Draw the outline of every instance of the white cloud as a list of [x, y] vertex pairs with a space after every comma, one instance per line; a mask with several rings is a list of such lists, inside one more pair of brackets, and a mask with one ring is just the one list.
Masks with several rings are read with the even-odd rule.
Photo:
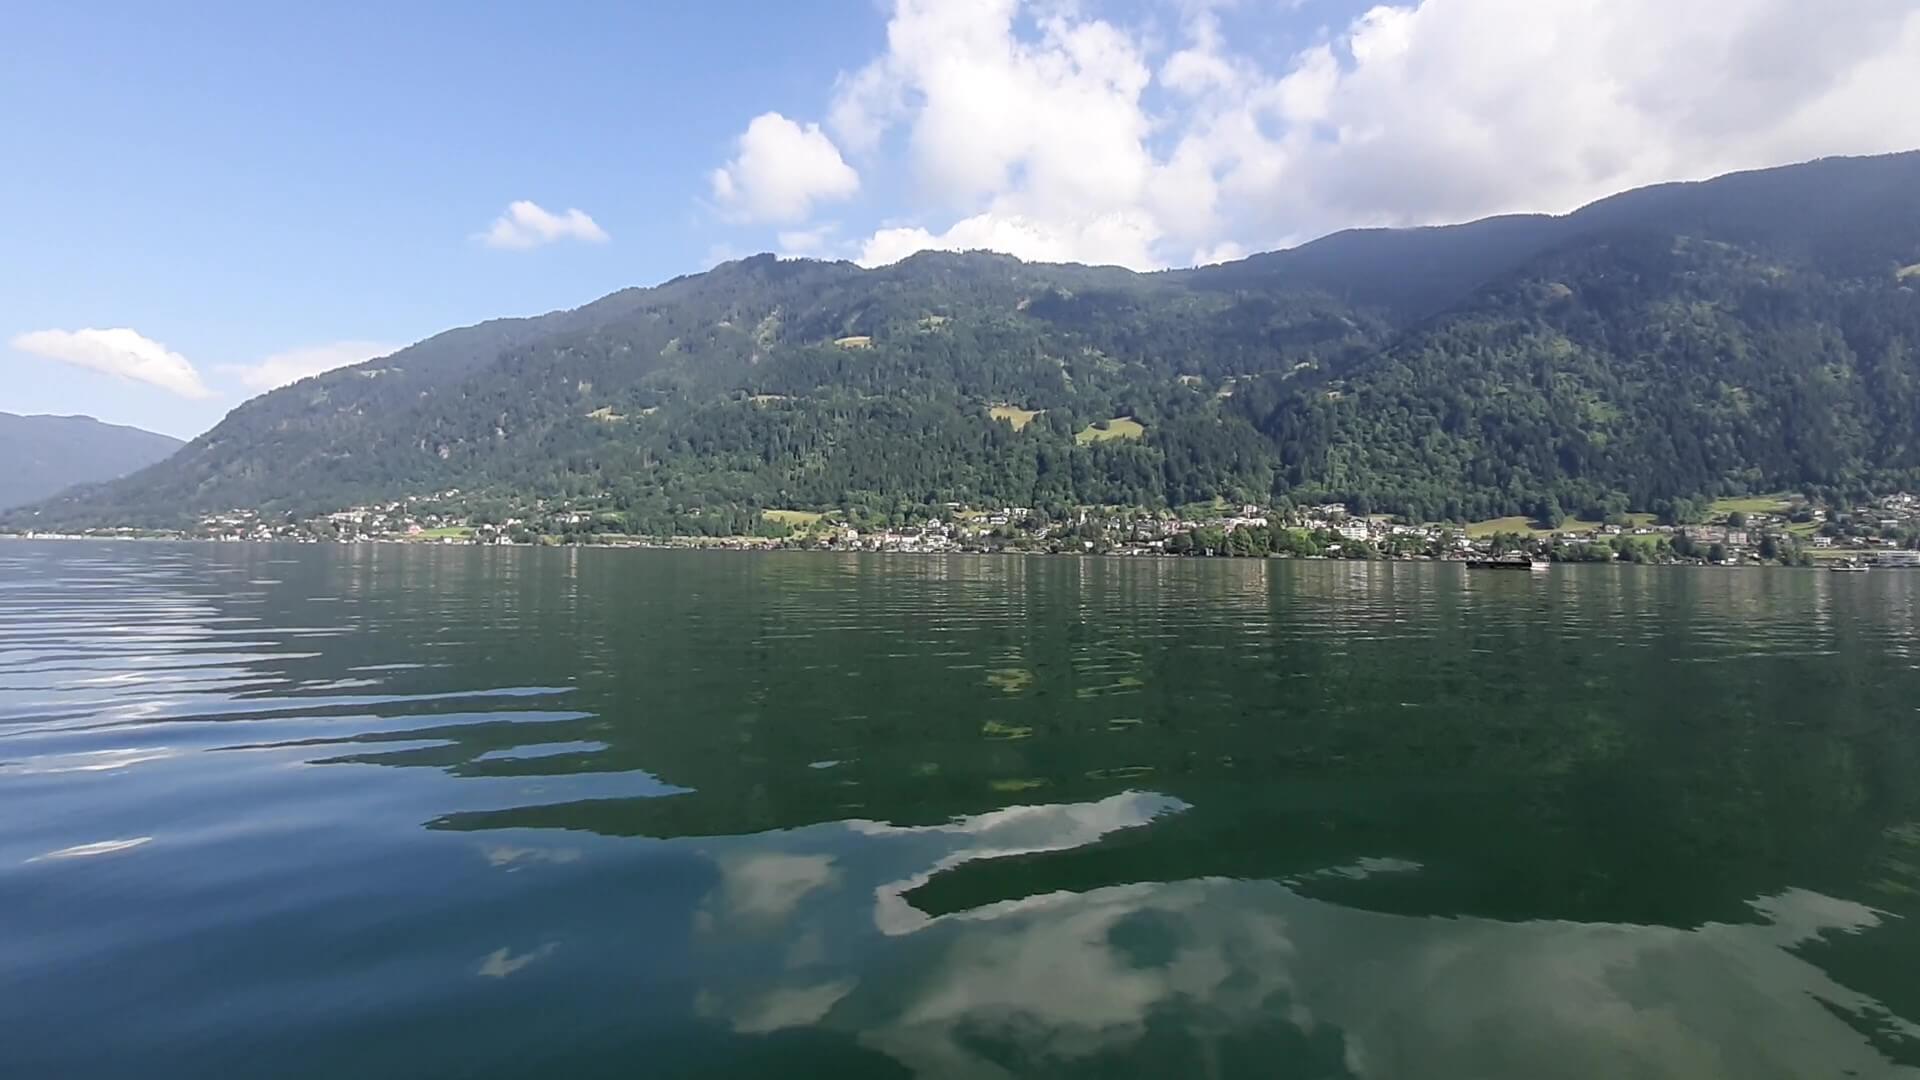
[[574, 207], [556, 215], [530, 200], [518, 200], [511, 203], [505, 211], [480, 238], [488, 247], [500, 249], [527, 249], [567, 239], [574, 239], [590, 243], [605, 243], [611, 238], [588, 214]]
[[1224, 201], [1260, 200], [1307, 232], [1348, 224], [1409, 224], [1520, 210], [1564, 211], [1613, 191], [1662, 180], [1697, 177], [1841, 152], [1881, 152], [1920, 145], [1920, 111], [1858, 77], [1890, 63], [1906, 71], [1920, 69], [1920, 12], [1904, 0], [1863, 0], [1838, 7], [1790, 0], [1712, 0], [1676, 6], [1659, 0], [1600, 0], [1544, 4], [1508, 0], [1429, 0], [1416, 6], [1377, 7], [1360, 18], [1329, 46], [1310, 48], [1239, 101], [1214, 99], [1202, 106], [1206, 121], [1186, 137], [1210, 144]]
[[12, 348], [49, 359], [153, 385], [188, 399], [205, 399], [213, 396], [192, 364], [181, 355], [131, 329], [86, 329], [71, 331], [52, 329], [19, 334], [10, 340]]
[[[1095, 4], [895, 0], [883, 54], [837, 80], [827, 123], [846, 147], [905, 166], [917, 194], [919, 219], [881, 229], [856, 246], [864, 263], [888, 262], [919, 248], [988, 247], [1032, 258], [1114, 261], [1141, 268], [1224, 256], [1271, 237], [1301, 240], [1344, 226], [1435, 223], [1522, 210], [1564, 211], [1623, 188], [1845, 153], [1875, 153], [1920, 147], [1920, 110], [1911, 106], [1913, 73], [1920, 70], [1920, 10], [1909, 0], [1855, 0], [1837, 5], [1791, 0], [1434, 0], [1377, 6], [1278, 63], [1256, 49], [1269, 35], [1234, 30], [1272, 13], [1188, 3], [1177, 42], [1097, 17]], [[751, 185], [742, 158], [714, 175], [715, 195], [742, 219], [804, 221], [812, 196], [778, 197]], [[818, 135], [834, 166], [845, 167], [825, 136], [768, 113], [787, 135]], [[851, 195], [857, 184], [849, 168], [835, 195]], [[770, 169], [794, 191], [806, 183]]]
[[1190, 43], [1170, 55], [1160, 69], [1158, 81], [1174, 92], [1193, 95], [1219, 90], [1233, 90], [1241, 86], [1245, 78], [1244, 71], [1222, 53], [1222, 33], [1217, 15], [1211, 10], [1201, 9], [1187, 26]]
[[1233, 261], [1244, 258], [1249, 254], [1248, 250], [1242, 245], [1234, 241], [1228, 240], [1195, 251], [1190, 261], [1193, 266], [1204, 266]]
[[792, 223], [803, 221], [811, 212], [814, 202], [849, 198], [859, 190], [859, 178], [818, 124], [800, 125], [775, 111], [756, 116], [737, 140], [737, 156], [709, 175], [713, 198], [726, 216], [737, 221]]
[[396, 352], [402, 346], [370, 341], [342, 341], [322, 345], [293, 349], [273, 354], [254, 364], [222, 366], [221, 370], [234, 376], [245, 386], [256, 392], [264, 392], [331, 370]]
[[1010, 254], [1032, 262], [1077, 262], [1131, 266], [1151, 265], [1155, 260], [1152, 251], [1160, 229], [1151, 217], [1138, 211], [1122, 210], [1098, 215], [1053, 220], [991, 211], [963, 219], [938, 235], [919, 227], [881, 228], [863, 243], [857, 262], [868, 267], [887, 265], [920, 250], [986, 250]]
[[837, 224], [829, 223], [814, 228], [782, 230], [777, 233], [778, 248], [781, 255], [787, 257], [825, 257], [837, 229]]

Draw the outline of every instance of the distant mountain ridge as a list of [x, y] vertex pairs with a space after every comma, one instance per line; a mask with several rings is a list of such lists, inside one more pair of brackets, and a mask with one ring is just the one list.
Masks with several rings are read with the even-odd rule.
[[1726, 175], [1715, 179], [1658, 184], [1607, 197], [1565, 215], [1504, 215], [1458, 225], [1344, 230], [1288, 250], [1253, 255], [1236, 262], [1177, 272], [1209, 286], [1289, 283], [1323, 290], [1360, 304], [1388, 307], [1414, 318], [1464, 301], [1478, 286], [1514, 271], [1549, 250], [1595, 236], [1631, 232], [1700, 236], [1786, 253], [1823, 270], [1845, 274], [1916, 262], [1912, 243], [1920, 228], [1920, 199], [1911, 188], [1920, 166], [1920, 151], [1873, 157], [1837, 158]]
[[639, 531], [741, 530], [770, 508], [896, 508], [940, 504], [1177, 504], [1202, 500], [1336, 499], [1417, 516], [1480, 518], [1552, 510], [1658, 509], [1706, 495], [1782, 488], [1920, 485], [1920, 152], [1822, 161], [1626, 192], [1562, 216], [1519, 215], [1435, 228], [1350, 231], [1229, 264], [1147, 274], [978, 253], [924, 252], [885, 268], [757, 256], [566, 311], [452, 330], [383, 358], [302, 381], [247, 402], [177, 455], [134, 478], [63, 496], [41, 507], [41, 520], [84, 524], [176, 524], [192, 514], [242, 506], [304, 513], [446, 487], [523, 502], [534, 498], [599, 508]]
[[0, 411], [0, 485], [0, 510], [43, 499], [73, 486], [112, 480], [157, 463], [185, 444], [180, 439], [128, 426], [108, 424], [86, 416], [22, 415]]

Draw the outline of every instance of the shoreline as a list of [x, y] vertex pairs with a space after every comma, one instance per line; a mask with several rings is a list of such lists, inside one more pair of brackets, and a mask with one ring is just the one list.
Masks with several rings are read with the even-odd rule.
[[[982, 557], [1014, 557], [1067, 559], [1142, 560], [1267, 563], [1273, 561], [1356, 564], [1395, 563], [1466, 566], [1473, 558], [1381, 555], [1373, 558], [1346, 558], [1272, 553], [1258, 556], [1190, 554], [1159, 552], [1091, 552], [990, 549], [925, 550], [801, 547], [772, 542], [761, 544], [708, 543], [704, 544], [650, 543], [560, 544], [443, 542], [401, 538], [348, 540], [238, 539], [180, 536], [112, 536], [0, 533], [0, 541], [93, 543], [120, 542], [200, 544], [217, 546], [372, 547], [455, 549], [684, 551], [705, 553], [894, 556], [921, 558]], [[1798, 566], [1774, 562], [1716, 562], [1682, 559], [1638, 563], [1631, 560], [1545, 559], [1550, 566], [1638, 566], [1725, 570], [1769, 569], [1831, 572], [1835, 563], [1850, 560], [1849, 554], [1820, 557], [1811, 565]], [[1896, 571], [1920, 568], [1909, 566], [1880, 566], [1869, 563], [1861, 570]]]

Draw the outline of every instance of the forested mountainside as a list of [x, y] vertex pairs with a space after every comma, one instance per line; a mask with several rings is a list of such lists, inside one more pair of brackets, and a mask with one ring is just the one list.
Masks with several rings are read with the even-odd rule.
[[1920, 153], [1813, 163], [1625, 193], [1562, 217], [1519, 216], [1435, 229], [1357, 231], [1215, 267], [1151, 274], [969, 254], [923, 253], [886, 268], [758, 256], [568, 311], [453, 330], [384, 358], [301, 381], [248, 402], [172, 458], [131, 478], [62, 497], [5, 519], [13, 525], [174, 524], [199, 513], [240, 506], [308, 512], [448, 487], [515, 497], [564, 499], [627, 513], [635, 529], [669, 530], [697, 513], [749, 521], [762, 508], [896, 507], [930, 504], [1176, 504], [1200, 500], [1336, 499], [1419, 517], [1475, 518], [1562, 509], [1659, 509], [1677, 499], [1789, 487], [1893, 487], [1920, 483]]
[[86, 416], [20, 415], [0, 411], [0, 505], [3, 509], [45, 498], [76, 484], [93, 483], [121, 477], [161, 460], [184, 444], [177, 438], [127, 426], [108, 424]]

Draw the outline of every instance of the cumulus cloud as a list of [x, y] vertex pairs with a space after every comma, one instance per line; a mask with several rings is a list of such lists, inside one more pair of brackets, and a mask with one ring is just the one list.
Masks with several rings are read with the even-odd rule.
[[1016, 212], [991, 211], [963, 219], [937, 235], [921, 227], [895, 227], [879, 229], [863, 243], [857, 262], [869, 267], [889, 264], [919, 250], [987, 250], [1010, 254], [1032, 262], [1077, 262], [1138, 267], [1154, 263], [1153, 246], [1161, 231], [1150, 215], [1128, 208], [1103, 214], [1057, 219], [1030, 216]]
[[53, 329], [22, 333], [11, 339], [10, 346], [22, 352], [148, 384], [192, 400], [213, 397], [193, 365], [181, 355], [129, 328], [101, 329], [88, 328], [72, 331]]
[[[864, 263], [886, 262], [922, 248], [986, 247], [1034, 258], [1121, 263], [1142, 268], [1220, 258], [1349, 226], [1426, 224], [1522, 210], [1564, 211], [1622, 188], [1838, 154], [1887, 152], [1920, 146], [1920, 110], [1910, 106], [1912, 73], [1920, 70], [1920, 10], [1909, 0], [1852, 0], [1838, 5], [1791, 0], [1430, 0], [1377, 6], [1284, 56], [1255, 50], [1270, 34], [1235, 32], [1236, 21], [1271, 17], [1271, 11], [1188, 3], [1172, 38], [1100, 18], [1098, 5], [895, 0], [883, 53], [836, 81], [826, 123], [850, 151], [905, 167], [920, 213], [852, 245]], [[743, 220], [803, 221], [819, 193], [851, 196], [858, 181], [823, 133], [768, 113], [742, 137], [742, 156], [713, 176], [715, 197]], [[817, 147], [818, 169], [747, 168], [749, 139], [764, 125], [766, 139]]]
[[1238, 260], [1246, 257], [1249, 253], [1244, 246], [1234, 241], [1226, 240], [1208, 247], [1204, 247], [1195, 251], [1190, 261], [1193, 266], [1205, 266]]
[[806, 219], [816, 202], [849, 198], [859, 190], [859, 175], [846, 163], [831, 138], [816, 124], [801, 125], [774, 111], [755, 117], [737, 140], [737, 156], [709, 175], [713, 200], [730, 219], [746, 222], [794, 223]]
[[273, 354], [254, 364], [224, 366], [221, 370], [231, 374], [250, 390], [264, 392], [324, 372], [396, 352], [401, 346], [377, 342], [351, 340], [288, 350]]
[[888, 52], [841, 82], [829, 121], [854, 146], [874, 146], [898, 127], [917, 187], [935, 205], [960, 209], [959, 220], [938, 232], [922, 227], [892, 228], [873, 237], [861, 250], [864, 262], [882, 262], [919, 247], [987, 247], [1031, 258], [1151, 265], [1165, 226], [1146, 205], [1156, 165], [1147, 145], [1153, 126], [1141, 99], [1153, 77], [1143, 44], [1128, 33], [1101, 19], [1043, 15], [1030, 38], [1017, 31], [1019, 6], [1011, 0], [964, 4], [900, 0], [888, 27]]
[[1419, 224], [1514, 210], [1563, 211], [1622, 188], [1840, 153], [1880, 152], [1920, 146], [1920, 114], [1889, 93], [1880, 71], [1920, 69], [1920, 10], [1901, 0], [1865, 0], [1813, 7], [1794, 0], [1712, 0], [1677, 6], [1653, 0], [1615, 0], [1538, 4], [1506, 0], [1428, 0], [1416, 6], [1376, 7], [1331, 41], [1298, 54], [1284, 73], [1261, 79], [1239, 96], [1202, 97], [1195, 107], [1203, 120], [1181, 140], [1212, 162], [1222, 201], [1257, 199], [1311, 230], [1342, 224]]
[[569, 239], [592, 243], [605, 243], [611, 238], [588, 214], [574, 207], [556, 214], [529, 200], [518, 200], [511, 203], [503, 214], [480, 237], [483, 243], [492, 248], [514, 250], [527, 249]]
[[821, 257], [826, 253], [837, 230], [837, 224], [830, 223], [813, 228], [784, 230], [777, 232], [778, 250], [781, 255], [787, 257]]

